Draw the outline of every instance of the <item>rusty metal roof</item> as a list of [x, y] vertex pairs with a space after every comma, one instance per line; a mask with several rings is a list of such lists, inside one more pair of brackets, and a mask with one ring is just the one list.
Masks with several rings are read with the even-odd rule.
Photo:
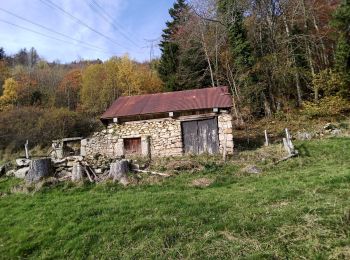
[[101, 117], [101, 119], [108, 119], [120, 117], [151, 114], [160, 113], [193, 110], [216, 108], [228, 108], [232, 106], [232, 101], [231, 96], [228, 91], [228, 87], [213, 87], [208, 88], [162, 93], [150, 94], [135, 96], [124, 96], [117, 99], [107, 110]]

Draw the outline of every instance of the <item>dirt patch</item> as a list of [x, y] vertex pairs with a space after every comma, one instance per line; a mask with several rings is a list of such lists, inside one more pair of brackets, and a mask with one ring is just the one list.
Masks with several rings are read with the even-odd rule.
[[196, 179], [191, 182], [191, 186], [194, 187], [199, 187], [204, 188], [210, 186], [214, 181], [213, 179], [203, 178], [198, 178], [200, 179]]

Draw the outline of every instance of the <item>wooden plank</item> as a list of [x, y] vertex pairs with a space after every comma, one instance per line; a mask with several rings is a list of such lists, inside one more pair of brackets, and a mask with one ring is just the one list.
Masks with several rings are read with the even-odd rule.
[[199, 150], [198, 143], [198, 126], [197, 121], [185, 121], [187, 122], [182, 122], [181, 127], [182, 125], [182, 128], [183, 142], [185, 154], [186, 153], [198, 154], [198, 148]]
[[205, 153], [214, 154], [219, 152], [218, 126], [217, 122], [217, 118], [211, 118], [213, 119], [208, 119], [192, 121], [186, 121], [182, 122], [182, 133], [183, 137], [184, 149], [185, 153], [200, 154]]
[[206, 153], [213, 154], [218, 153], [219, 149], [218, 128], [217, 122], [217, 118], [213, 118], [215, 119], [210, 119], [198, 121], [199, 144], [200, 150], [199, 148], [199, 153], [203, 153], [208, 152]]

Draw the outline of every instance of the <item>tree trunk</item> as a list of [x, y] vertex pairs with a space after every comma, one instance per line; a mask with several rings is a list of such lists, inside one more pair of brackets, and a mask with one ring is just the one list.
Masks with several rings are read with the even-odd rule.
[[25, 177], [26, 181], [31, 182], [35, 182], [41, 180], [42, 178], [52, 176], [54, 172], [53, 167], [51, 162], [51, 158], [42, 158], [40, 159], [32, 160], [30, 164], [30, 167], [28, 172], [26, 176]]
[[72, 175], [72, 181], [76, 181], [77, 182], [83, 180], [84, 174], [84, 170], [82, 166], [82, 165], [79, 164], [81, 163], [75, 163], [73, 164]]
[[127, 174], [129, 171], [129, 162], [126, 160], [124, 159], [111, 164], [110, 166], [109, 177], [110, 178], [114, 180], [112, 181], [116, 181], [121, 182], [127, 180]]

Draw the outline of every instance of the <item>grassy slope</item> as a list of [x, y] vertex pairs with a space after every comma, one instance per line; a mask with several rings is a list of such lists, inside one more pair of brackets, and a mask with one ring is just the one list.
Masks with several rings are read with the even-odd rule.
[[[230, 165], [218, 168], [212, 167], [198, 174], [184, 174], [167, 180], [161, 184], [124, 188], [114, 185], [91, 185], [78, 188], [68, 185], [30, 195], [17, 195], [13, 194], [0, 198], [0, 258], [28, 257], [33, 258], [87, 258], [213, 258], [267, 258], [288, 256], [292, 258], [333, 258], [350, 257], [350, 140], [345, 138], [299, 143], [298, 148], [303, 153], [301, 157], [267, 169], [261, 176], [243, 176], [237, 173], [237, 167]], [[206, 189], [194, 188], [188, 185], [192, 180], [203, 176], [216, 179], [215, 183]], [[9, 180], [0, 182], [0, 191], [6, 192], [15, 180]]]

